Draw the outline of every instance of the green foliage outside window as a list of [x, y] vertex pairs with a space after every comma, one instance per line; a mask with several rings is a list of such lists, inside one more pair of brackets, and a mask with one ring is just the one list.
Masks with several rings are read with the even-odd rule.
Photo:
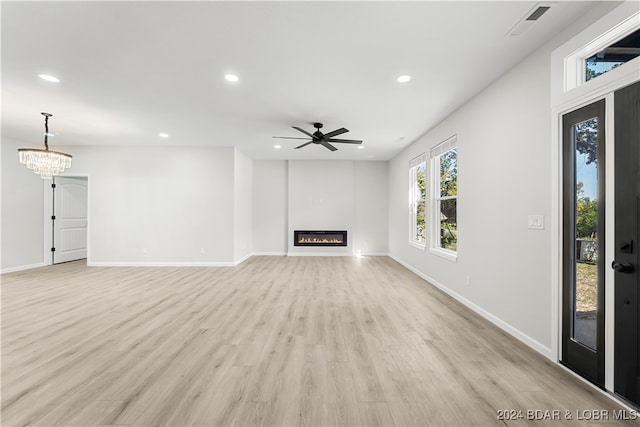
[[576, 238], [595, 240], [597, 239], [598, 201], [596, 200], [592, 200], [588, 197], [584, 196], [583, 185], [582, 181], [577, 183], [576, 190], [577, 195], [576, 206]]
[[[589, 197], [584, 195], [584, 183], [579, 181], [576, 185], [576, 238], [596, 240], [597, 236], [598, 200], [593, 200]], [[575, 125], [575, 134], [576, 148], [577, 152], [586, 156], [586, 165], [595, 164], [597, 168], [598, 126], [598, 119], [594, 118]]]
[[[440, 200], [440, 237], [441, 247], [453, 251], [457, 251], [457, 198]], [[440, 197], [457, 196], [457, 175], [458, 171], [457, 164], [457, 150], [453, 149], [445, 153], [440, 156]]]
[[416, 178], [418, 189], [420, 193], [419, 200], [416, 204], [416, 240], [420, 242], [426, 242], [426, 202], [425, 204], [426, 196], [426, 164], [423, 163], [418, 166], [416, 172]]

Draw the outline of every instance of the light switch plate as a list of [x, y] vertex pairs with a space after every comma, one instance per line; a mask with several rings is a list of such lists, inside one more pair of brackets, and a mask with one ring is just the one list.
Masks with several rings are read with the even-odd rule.
[[544, 228], [544, 215], [529, 215], [528, 218], [528, 228], [530, 229], [543, 230]]

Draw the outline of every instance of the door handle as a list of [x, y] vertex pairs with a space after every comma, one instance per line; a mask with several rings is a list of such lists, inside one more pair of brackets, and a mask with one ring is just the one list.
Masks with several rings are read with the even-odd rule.
[[616, 272], [628, 274], [632, 273], [634, 270], [633, 266], [629, 263], [622, 263], [615, 261], [613, 261], [611, 265], [612, 269], [616, 271]]

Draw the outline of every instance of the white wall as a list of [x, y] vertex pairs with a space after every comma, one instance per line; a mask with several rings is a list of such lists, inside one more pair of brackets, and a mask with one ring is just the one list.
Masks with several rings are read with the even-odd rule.
[[[359, 250], [364, 254], [387, 254], [387, 191], [388, 162], [316, 161], [299, 162], [277, 161], [253, 161], [234, 148], [134, 147], [60, 146], [60, 150], [72, 153], [74, 158], [70, 173], [89, 176], [89, 263], [95, 265], [228, 265], [236, 263], [253, 254], [318, 253], [318, 248], [289, 248], [294, 229], [308, 228], [345, 229], [349, 230], [349, 246], [345, 248], [322, 248], [324, 253], [351, 254]], [[2, 272], [43, 265], [43, 239], [44, 199], [42, 179], [17, 162], [17, 143], [2, 141]]]
[[[551, 237], [548, 225], [551, 206], [550, 54], [553, 49], [598, 16], [597, 11], [523, 61], [407, 148], [390, 162], [389, 195], [390, 199], [389, 236], [389, 252], [395, 258], [440, 286], [543, 354], [552, 357], [551, 295], [550, 258]], [[409, 222], [407, 193], [409, 160], [457, 133], [459, 169], [458, 184], [458, 261], [454, 262], [408, 245]], [[527, 216], [531, 214], [543, 214], [548, 223], [543, 231], [527, 229]]]
[[43, 265], [43, 192], [44, 186], [41, 178], [23, 165], [19, 163], [17, 148], [38, 146], [33, 144], [24, 144], [3, 138], [1, 146], [1, 190], [2, 194], [1, 219], [1, 271], [5, 272]]
[[253, 227], [252, 189], [253, 179], [252, 160], [238, 150], [234, 148], [234, 214], [233, 218], [234, 222], [234, 262], [238, 263], [250, 256], [252, 252]]
[[59, 147], [74, 155], [73, 173], [85, 173], [89, 175], [89, 221], [90, 263], [95, 265], [126, 264], [201, 264], [234, 263], [234, 152], [233, 148], [143, 147], [74, 147]]
[[288, 161], [253, 161], [253, 253], [260, 254], [283, 255], [287, 253], [288, 196]]
[[[388, 161], [254, 161], [253, 200], [253, 252], [259, 254], [348, 254], [357, 253], [382, 255], [387, 254], [388, 238]], [[348, 247], [294, 247], [292, 240], [295, 229], [346, 229], [348, 233]]]
[[[550, 270], [549, 257], [550, 237], [548, 228], [541, 231], [527, 229], [527, 214], [550, 215], [549, 78], [549, 50], [540, 50], [445, 120], [391, 161], [390, 168], [390, 254], [519, 331], [540, 351], [550, 350]], [[456, 263], [408, 245], [409, 223], [407, 192], [397, 189], [408, 189], [409, 160], [454, 135], [458, 134], [458, 259]], [[471, 285], [465, 285], [468, 276]]]
[[[289, 254], [351, 254], [360, 252], [364, 254], [387, 254], [388, 238], [388, 213], [387, 200], [388, 162], [372, 161], [288, 161], [288, 207], [287, 246]], [[293, 246], [293, 230], [348, 230], [348, 247], [305, 247]]]
[[[352, 161], [289, 161], [288, 180], [288, 198], [289, 202], [288, 215], [288, 250], [290, 254], [307, 254], [311, 253], [344, 254], [352, 253], [352, 244], [349, 237], [353, 232], [354, 210], [354, 167]], [[293, 245], [293, 236], [294, 230], [348, 230], [348, 247], [302, 247]]]
[[388, 167], [389, 161], [355, 161], [354, 166], [354, 228], [352, 238], [353, 249], [355, 253], [378, 255], [386, 255], [388, 251]]

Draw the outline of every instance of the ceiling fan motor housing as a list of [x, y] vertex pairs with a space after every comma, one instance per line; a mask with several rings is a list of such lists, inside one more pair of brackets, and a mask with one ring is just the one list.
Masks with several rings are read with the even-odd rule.
[[313, 134], [313, 142], [317, 144], [320, 144], [321, 140], [324, 138], [324, 134], [319, 130], [323, 127], [323, 124], [318, 122], [314, 123], [313, 122], [313, 126], [317, 129]]

